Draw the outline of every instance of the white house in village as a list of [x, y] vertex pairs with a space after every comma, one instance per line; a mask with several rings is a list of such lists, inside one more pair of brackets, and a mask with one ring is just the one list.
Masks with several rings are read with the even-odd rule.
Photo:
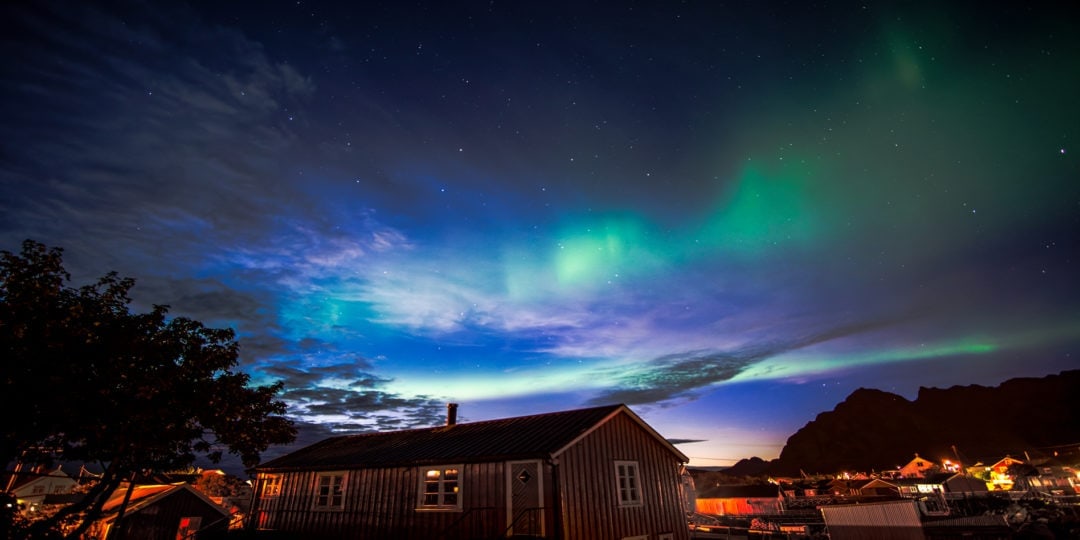
[[19, 504], [23, 506], [24, 511], [33, 511], [41, 505], [47, 495], [54, 494], [70, 494], [77, 484], [76, 480], [66, 473], [59, 466], [54, 470], [46, 472], [42, 471], [24, 476], [15, 482], [10, 491], [15, 497]]

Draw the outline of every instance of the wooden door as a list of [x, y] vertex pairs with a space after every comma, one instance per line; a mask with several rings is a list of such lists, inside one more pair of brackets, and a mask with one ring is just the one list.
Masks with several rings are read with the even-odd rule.
[[543, 484], [542, 465], [539, 460], [509, 462], [507, 468], [507, 535], [527, 535], [544, 536]]

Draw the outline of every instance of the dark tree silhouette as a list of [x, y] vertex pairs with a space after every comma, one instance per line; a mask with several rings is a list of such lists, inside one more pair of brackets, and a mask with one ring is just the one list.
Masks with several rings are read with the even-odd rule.
[[239, 349], [231, 329], [212, 329], [195, 320], [167, 316], [167, 306], [156, 305], [150, 313], [131, 313], [128, 294], [135, 281], [110, 272], [93, 284], [73, 289], [62, 261], [62, 251], [27, 239], [20, 254], [0, 251], [0, 350], [5, 362], [0, 382], [0, 402], [6, 418], [0, 425], [0, 459], [4, 464], [64, 461], [99, 463], [105, 468], [103, 477], [82, 502], [37, 525], [41, 531], [77, 514], [89, 512], [91, 518], [120, 483], [138, 472], [176, 470], [190, 465], [200, 454], [217, 463], [225, 451], [239, 456], [246, 466], [254, 465], [268, 445], [288, 443], [295, 438], [295, 428], [284, 416], [285, 404], [274, 399], [282, 384], [251, 386], [248, 374], [236, 370]]
[[239, 478], [235, 476], [226, 474], [206, 474], [201, 476], [195, 482], [194, 487], [205, 494], [210, 496], [223, 497], [234, 497], [242, 494], [247, 485]]

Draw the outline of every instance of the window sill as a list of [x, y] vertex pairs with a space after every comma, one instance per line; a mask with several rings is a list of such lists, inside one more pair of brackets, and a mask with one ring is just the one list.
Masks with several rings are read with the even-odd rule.
[[461, 512], [462, 508], [458, 506], [420, 506], [415, 508], [415, 511], [420, 512]]

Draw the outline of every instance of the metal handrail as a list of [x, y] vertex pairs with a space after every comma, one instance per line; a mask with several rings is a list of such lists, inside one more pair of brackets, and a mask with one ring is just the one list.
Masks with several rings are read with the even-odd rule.
[[511, 532], [521, 519], [527, 515], [534, 513], [538, 515], [546, 508], [544, 507], [530, 507], [521, 510], [515, 517], [507, 528], [503, 532], [501, 536], [504, 537]]

